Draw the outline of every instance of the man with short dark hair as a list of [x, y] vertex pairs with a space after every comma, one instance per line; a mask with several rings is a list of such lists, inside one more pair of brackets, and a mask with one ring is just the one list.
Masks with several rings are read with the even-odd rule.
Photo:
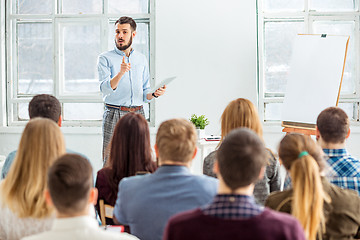
[[172, 217], [169, 221], [164, 234], [163, 240], [190, 240], [194, 239], [199, 240], [225, 239], [240, 240], [276, 240], [280, 239], [297, 240], [306, 240], [300, 223], [290, 215], [273, 211], [257, 204], [256, 203], [253, 196], [254, 184], [257, 180], [262, 178], [267, 160], [266, 150], [262, 140], [251, 130], [244, 128], [234, 130], [227, 135], [217, 152], [217, 160], [214, 165], [214, 171], [217, 175], [219, 182], [218, 194], [214, 198], [213, 202], [200, 208], [181, 213]]
[[61, 126], [62, 121], [61, 114], [61, 105], [58, 99], [55, 97], [51, 95], [45, 94], [41, 94], [33, 97], [29, 104], [28, 111], [30, 120], [31, 119], [37, 117], [48, 118], [52, 120], [57, 123], [60, 128]]
[[54, 206], [57, 217], [54, 222], [51, 230], [39, 234], [24, 238], [26, 240], [35, 240], [50, 239], [54, 240], [59, 239], [91, 239], [95, 240], [110, 239], [134, 240], [138, 238], [125, 233], [108, 232], [100, 229], [98, 223], [95, 218], [89, 216], [89, 212], [93, 205], [97, 200], [97, 189], [93, 187], [92, 167], [87, 160], [79, 155], [73, 154], [66, 154], [59, 158], [50, 168], [48, 172], [48, 178], [47, 182], [48, 188], [45, 192], [46, 200], [48, 204]]
[[356, 190], [360, 196], [360, 161], [349, 154], [345, 148], [345, 140], [349, 137], [350, 133], [349, 120], [347, 115], [340, 107], [329, 107], [321, 112], [317, 118], [316, 129], [316, 138], [323, 149], [324, 152], [328, 157], [327, 161], [331, 168], [332, 172], [328, 174], [330, 182], [342, 188]]
[[[58, 99], [52, 95], [44, 94], [40, 94], [33, 97], [29, 104], [28, 108], [29, 118], [32, 119], [38, 117], [47, 118], [52, 120], [57, 123], [60, 128], [62, 124], [61, 109], [61, 105]], [[5, 178], [14, 160], [17, 151], [15, 150], [8, 155], [4, 163], [3, 167], [1, 171], [1, 179]], [[68, 149], [65, 150], [70, 153], [76, 153]]]
[[122, 179], [119, 185], [119, 189], [114, 211], [114, 221], [130, 226], [131, 233], [141, 239], [152, 240], [161, 240], [165, 226], [169, 218], [174, 214], [200, 206], [209, 203], [216, 193], [217, 187], [217, 179], [206, 176], [197, 176], [190, 173], [189, 167], [197, 152], [196, 144], [197, 140], [197, 135], [193, 124], [184, 119], [174, 119], [163, 122], [157, 131], [155, 150], [160, 166], [155, 173], [142, 176], [131, 177]]
[[166, 86], [159, 89], [152, 93], [150, 87], [150, 78], [148, 65], [146, 57], [142, 54], [134, 50], [132, 46], [133, 39], [136, 35], [136, 23], [131, 17], [121, 17], [115, 23], [115, 45], [114, 50], [101, 53], [98, 59], [98, 69], [100, 85], [100, 89], [103, 95], [105, 106], [105, 110], [103, 118], [103, 160], [105, 161], [108, 154], [107, 147], [110, 142], [114, 128], [118, 120], [128, 112], [136, 112], [141, 114], [145, 117], [142, 103], [147, 102], [164, 94]]

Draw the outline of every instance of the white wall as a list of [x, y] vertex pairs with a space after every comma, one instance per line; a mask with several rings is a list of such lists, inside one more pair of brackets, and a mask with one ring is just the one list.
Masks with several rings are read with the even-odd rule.
[[256, 1], [250, 0], [241, 1], [233, 0], [214, 0], [200, 1], [186, 0], [178, 1], [156, 0], [156, 77], [160, 79], [170, 76], [177, 76], [177, 80], [168, 86], [167, 94], [156, 102], [156, 125], [166, 119], [177, 117], [189, 118], [194, 113], [199, 115], [204, 114], [210, 119], [210, 125], [205, 129], [208, 134], [220, 134], [219, 119], [225, 106], [232, 100], [239, 97], [245, 97], [255, 102], [256, 98]]
[[[230, 100], [240, 97], [246, 97], [255, 102], [256, 95], [256, 1], [250, 0], [241, 1], [235, 0], [214, 0], [200, 1], [186, 0], [178, 1], [156, 0], [155, 16], [156, 26], [156, 50], [155, 54], [156, 60], [156, 79], [160, 80], [166, 77], [175, 75], [179, 78], [169, 86], [166, 95], [156, 100], [156, 127], [151, 130], [153, 140], [158, 124], [165, 120], [176, 117], [189, 118], [192, 113], [205, 114], [209, 119], [211, 123], [206, 130], [208, 134], [219, 134], [219, 118], [223, 109]], [[87, 155], [93, 163], [95, 168], [99, 168], [101, 164], [101, 151], [102, 147], [101, 128], [89, 129], [63, 128], [68, 148]], [[16, 128], [0, 128], [0, 155], [6, 155], [17, 147], [22, 129]], [[0, 82], [5, 83], [3, 76]], [[1, 52], [1, 57], [5, 53]], [[5, 112], [2, 108], [0, 112]]]

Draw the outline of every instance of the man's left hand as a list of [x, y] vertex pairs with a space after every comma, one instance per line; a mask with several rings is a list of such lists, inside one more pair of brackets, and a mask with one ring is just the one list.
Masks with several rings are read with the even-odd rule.
[[164, 85], [164, 86], [158, 89], [154, 92], [154, 95], [158, 97], [163, 95], [165, 93], [166, 89], [166, 85]]

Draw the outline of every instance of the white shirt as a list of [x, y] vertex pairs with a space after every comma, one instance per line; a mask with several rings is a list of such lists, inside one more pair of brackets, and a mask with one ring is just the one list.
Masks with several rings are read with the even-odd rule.
[[51, 229], [52, 224], [55, 217], [55, 214], [49, 217], [40, 219], [34, 218], [19, 218], [16, 213], [12, 212], [7, 206], [1, 206], [2, 204], [0, 201], [0, 240], [18, 240], [23, 237], [33, 235]]
[[78, 217], [64, 218], [59, 218], [55, 219], [51, 230], [49, 231], [28, 237], [23, 238], [23, 240], [60, 240], [83, 240], [81, 239], [92, 240], [112, 239], [123, 240], [139, 240], [136, 237], [126, 233], [119, 233], [102, 230], [95, 219], [89, 216], [82, 216]]

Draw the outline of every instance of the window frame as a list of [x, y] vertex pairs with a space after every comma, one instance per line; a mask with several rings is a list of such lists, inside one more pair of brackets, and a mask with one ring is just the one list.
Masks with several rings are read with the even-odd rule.
[[278, 125], [281, 120], [269, 120], [265, 119], [266, 108], [266, 104], [277, 103], [282, 103], [284, 99], [284, 93], [266, 93], [265, 88], [265, 38], [264, 26], [266, 22], [280, 22], [299, 21], [304, 22], [304, 34], [312, 34], [312, 23], [317, 20], [326, 21], [354, 21], [355, 25], [354, 39], [355, 63], [355, 94], [340, 94], [340, 98], [339, 103], [354, 103], [354, 120], [351, 122], [360, 122], [360, 107], [359, 109], [360, 101], [360, 23], [359, 0], [355, 1], [357, 11], [331, 12], [318, 12], [309, 9], [309, 0], [304, 0], [304, 12], [280, 11], [271, 11], [267, 12], [263, 11], [263, 0], [257, 0], [257, 26], [258, 44], [257, 48], [258, 66], [257, 80], [258, 84], [258, 108], [262, 122], [268, 125]]
[[[19, 117], [16, 107], [18, 103], [28, 103], [35, 94], [17, 94], [18, 76], [18, 71], [13, 71], [18, 67], [17, 62], [18, 60], [16, 40], [17, 36], [16, 25], [22, 22], [50, 22], [52, 26], [53, 59], [53, 95], [58, 98], [62, 106], [62, 116], [64, 116], [64, 109], [63, 105], [66, 103], [103, 103], [102, 94], [99, 87], [99, 92], [93, 93], [64, 93], [65, 80], [62, 76], [64, 73], [63, 58], [61, 58], [61, 43], [62, 39], [61, 28], [61, 24], [77, 25], [77, 23], [92, 21], [98, 22], [100, 27], [100, 52], [108, 51], [109, 22], [115, 21], [121, 16], [130, 16], [138, 23], [148, 23], [149, 32], [149, 55], [150, 85], [153, 86], [155, 81], [155, 59], [154, 55], [155, 49], [155, 0], [148, 0], [149, 8], [149, 13], [144, 14], [108, 13], [108, 4], [109, 0], [102, 0], [102, 13], [98, 14], [61, 14], [62, 0], [52, 0], [53, 4], [52, 14], [21, 14], [15, 13], [16, 9], [16, 0], [6, 0], [4, 12], [6, 16], [5, 23], [0, 27], [4, 29], [6, 33], [4, 45], [5, 55], [4, 66], [5, 64], [6, 88], [6, 116], [4, 119], [6, 126], [24, 126], [27, 121], [17, 120], [15, 116]], [[64, 120], [61, 126], [76, 127], [100, 127], [102, 123], [102, 119], [98, 120]], [[149, 122], [150, 126], [155, 126], [155, 104], [152, 100], [149, 105]]]

